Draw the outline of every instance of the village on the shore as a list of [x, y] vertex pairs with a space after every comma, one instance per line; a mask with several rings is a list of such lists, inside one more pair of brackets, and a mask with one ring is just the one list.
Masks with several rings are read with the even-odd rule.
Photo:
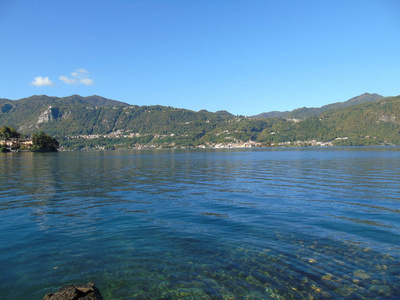
[[0, 148], [4, 148], [7, 152], [17, 152], [25, 150], [31, 150], [33, 143], [32, 138], [22, 138], [24, 139], [16, 138], [11, 138], [7, 139], [3, 138], [0, 138]]

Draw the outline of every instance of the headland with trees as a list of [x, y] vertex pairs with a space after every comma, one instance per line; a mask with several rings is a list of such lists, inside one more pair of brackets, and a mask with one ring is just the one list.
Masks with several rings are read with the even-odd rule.
[[17, 152], [22, 151], [45, 152], [56, 152], [59, 146], [59, 142], [54, 138], [47, 134], [43, 132], [35, 133], [30, 136], [24, 136], [20, 133], [16, 131], [13, 127], [8, 126], [4, 126], [0, 128], [0, 152]]

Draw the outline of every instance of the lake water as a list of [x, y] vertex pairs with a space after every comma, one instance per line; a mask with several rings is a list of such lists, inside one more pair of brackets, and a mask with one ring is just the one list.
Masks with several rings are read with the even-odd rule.
[[94, 281], [106, 299], [376, 299], [400, 299], [400, 147], [373, 148], [301, 148], [271, 149], [123, 151], [40, 153], [9, 153], [0, 155], [0, 299], [42, 299], [46, 293], [54, 292], [64, 284]]

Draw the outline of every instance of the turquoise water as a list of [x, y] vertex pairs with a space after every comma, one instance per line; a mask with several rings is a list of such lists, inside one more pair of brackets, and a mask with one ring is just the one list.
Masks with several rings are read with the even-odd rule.
[[400, 147], [371, 148], [301, 148], [280, 149], [123, 151], [40, 153], [9, 153], [0, 155], [0, 299], [38, 299], [66, 284], [94, 281], [106, 299], [400, 299]]

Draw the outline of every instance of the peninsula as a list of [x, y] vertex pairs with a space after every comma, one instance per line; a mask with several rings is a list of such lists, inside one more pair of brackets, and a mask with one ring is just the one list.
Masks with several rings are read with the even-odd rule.
[[52, 152], [57, 151], [59, 144], [57, 140], [49, 135], [42, 132], [37, 133], [30, 136], [21, 138], [22, 135], [13, 128], [8, 126], [4, 126], [0, 128], [0, 152], [15, 152], [24, 151], [47, 152]]

